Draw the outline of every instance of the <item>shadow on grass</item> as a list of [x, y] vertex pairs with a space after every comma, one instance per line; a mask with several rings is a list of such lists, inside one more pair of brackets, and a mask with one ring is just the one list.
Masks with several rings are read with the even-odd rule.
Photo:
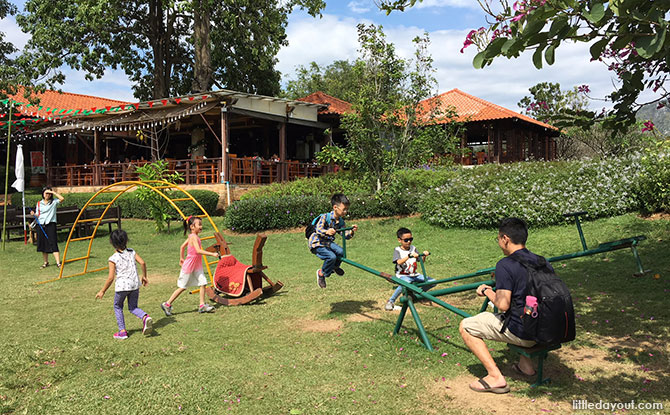
[[331, 316], [342, 315], [359, 314], [363, 314], [367, 312], [374, 311], [378, 310], [377, 302], [372, 300], [360, 301], [346, 300], [348, 301], [344, 301], [335, 303], [331, 303], [331, 309], [328, 314]]

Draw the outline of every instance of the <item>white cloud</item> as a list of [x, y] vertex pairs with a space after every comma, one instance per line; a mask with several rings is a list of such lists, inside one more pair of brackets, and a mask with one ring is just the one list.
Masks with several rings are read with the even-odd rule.
[[20, 28], [12, 15], [0, 20], [0, 30], [5, 36], [4, 40], [13, 44], [19, 50], [23, 49], [31, 37], [29, 34], [22, 32]]
[[[440, 93], [455, 88], [515, 111], [519, 110], [517, 102], [529, 94], [528, 89], [539, 82], [559, 82], [564, 91], [581, 84], [588, 84], [594, 97], [603, 97], [612, 91], [611, 74], [601, 62], [590, 62], [589, 46], [582, 44], [564, 44], [556, 52], [555, 64], [538, 70], [533, 66], [530, 52], [515, 59], [497, 58], [490, 67], [475, 70], [471, 63], [477, 49], [473, 46], [460, 53], [466, 35], [469, 30], [441, 30], [430, 33], [431, 43], [430, 52], [433, 58]], [[284, 76], [284, 81], [292, 77], [296, 66], [315, 61], [320, 65], [327, 65], [338, 59], [355, 60], [358, 48], [356, 24], [364, 21], [328, 15], [322, 19], [300, 18], [291, 21], [288, 27], [289, 45], [280, 51], [278, 67]], [[414, 51], [411, 39], [425, 31], [417, 26], [395, 26], [385, 25], [384, 30], [389, 40], [395, 44], [398, 55], [409, 59]], [[594, 102], [592, 108], [609, 107], [610, 103]]]
[[369, 12], [371, 9], [370, 5], [366, 5], [366, 2], [362, 1], [352, 1], [348, 3], [347, 7], [354, 13], [360, 14]]
[[416, 3], [413, 7], [420, 9], [423, 8], [451, 7], [464, 8], [480, 8], [479, 4], [473, 0], [425, 0]]
[[290, 45], [282, 48], [278, 55], [277, 69], [286, 77], [291, 77], [298, 65], [306, 65], [313, 61], [321, 65], [327, 65], [336, 60], [352, 60], [356, 58], [358, 46], [356, 25], [361, 22], [370, 23], [369, 21], [338, 17], [331, 15], [323, 15], [322, 19], [315, 19], [311, 17], [302, 17], [291, 20], [287, 28], [287, 36]]

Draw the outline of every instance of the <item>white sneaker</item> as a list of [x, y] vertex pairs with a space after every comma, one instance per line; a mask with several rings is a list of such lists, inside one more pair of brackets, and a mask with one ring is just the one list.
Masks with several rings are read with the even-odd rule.
[[143, 321], [143, 328], [142, 333], [147, 336], [151, 334], [153, 330], [153, 320], [148, 314], [144, 316]]
[[210, 312], [214, 310], [214, 307], [208, 304], [204, 304], [199, 307], [199, 313], [205, 313]]
[[388, 311], [393, 311], [394, 309], [394, 302], [390, 301], [388, 301], [385, 306], [385, 310]]

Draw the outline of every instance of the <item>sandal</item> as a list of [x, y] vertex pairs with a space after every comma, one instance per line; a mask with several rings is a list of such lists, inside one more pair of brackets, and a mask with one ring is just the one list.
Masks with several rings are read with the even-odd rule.
[[45, 262], [40, 268], [44, 269], [45, 268], [49, 266], [49, 263], [47, 262]]

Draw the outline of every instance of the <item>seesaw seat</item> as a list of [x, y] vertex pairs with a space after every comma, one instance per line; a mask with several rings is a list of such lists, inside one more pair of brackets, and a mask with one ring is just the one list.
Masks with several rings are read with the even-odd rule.
[[[273, 283], [262, 271], [268, 267], [262, 266], [262, 251], [264, 244], [267, 239], [266, 235], [257, 235], [252, 254], [253, 265], [249, 266], [238, 261], [230, 252], [228, 245], [222, 236], [218, 232], [215, 236], [218, 244], [206, 249], [213, 251], [219, 250], [222, 256], [217, 265], [214, 277], [214, 286], [208, 286], [205, 291], [210, 299], [220, 304], [230, 306], [248, 303], [264, 295], [270, 295], [282, 288], [283, 284], [279, 281]], [[269, 286], [262, 288], [262, 280], [268, 281]]]

